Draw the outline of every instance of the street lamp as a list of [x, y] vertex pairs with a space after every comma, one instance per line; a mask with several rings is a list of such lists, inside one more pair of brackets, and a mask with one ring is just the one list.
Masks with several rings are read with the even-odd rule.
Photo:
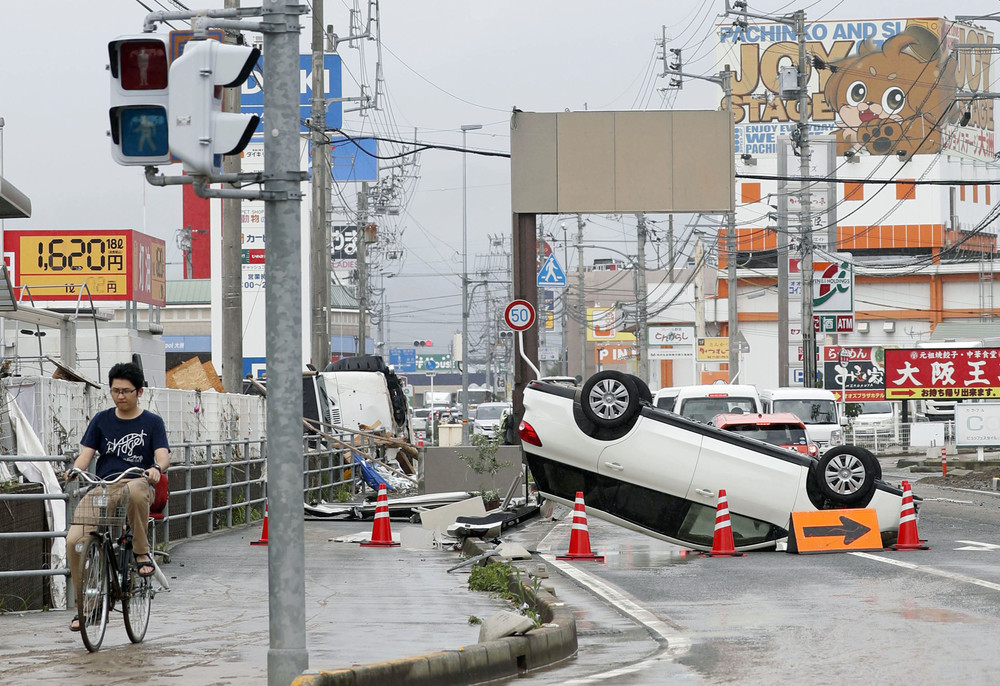
[[469, 310], [468, 273], [467, 224], [467, 160], [466, 143], [468, 131], [481, 129], [483, 125], [475, 124], [461, 124], [463, 157], [462, 162], [462, 235], [462, 342], [462, 444], [467, 444], [469, 440], [468, 409], [468, 391], [469, 387], [468, 374], [468, 332]]

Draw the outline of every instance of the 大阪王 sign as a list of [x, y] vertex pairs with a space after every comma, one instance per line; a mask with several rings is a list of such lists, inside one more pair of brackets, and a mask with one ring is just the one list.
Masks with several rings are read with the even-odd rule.
[[946, 349], [886, 349], [885, 354], [885, 387], [887, 399], [934, 398], [1000, 398], [1000, 348], [950, 348]]

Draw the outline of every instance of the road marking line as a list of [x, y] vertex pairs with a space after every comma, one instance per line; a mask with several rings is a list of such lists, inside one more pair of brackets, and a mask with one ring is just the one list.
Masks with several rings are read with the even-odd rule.
[[666, 644], [666, 648], [639, 662], [585, 677], [567, 681], [565, 685], [580, 685], [605, 682], [608, 678], [636, 673], [655, 663], [666, 659], [671, 661], [687, 654], [691, 647], [691, 639], [676, 632], [677, 628], [659, 618], [641, 605], [625, 592], [572, 564], [556, 559], [548, 540], [558, 529], [566, 527], [568, 523], [562, 522], [554, 527], [543, 539], [537, 548], [542, 559], [620, 611], [645, 627], [658, 641]]
[[982, 542], [966, 540], [958, 540], [955, 542], [965, 543], [970, 545], [957, 548], [954, 550], [983, 551], [989, 551], [1000, 550], [1000, 545], [993, 544]]
[[869, 553], [857, 552], [853, 552], [849, 554], [909, 569], [916, 571], [938, 576], [944, 578], [979, 586], [1000, 592], [1000, 584], [995, 583], [934, 568], [910, 563], [894, 559], [890, 559]]

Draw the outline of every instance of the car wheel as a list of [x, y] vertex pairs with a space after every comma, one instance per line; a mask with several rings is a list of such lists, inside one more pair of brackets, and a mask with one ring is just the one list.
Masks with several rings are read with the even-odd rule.
[[876, 480], [881, 471], [879, 463], [873, 454], [860, 446], [840, 446], [827, 450], [814, 466], [819, 489], [823, 496], [838, 505], [854, 507], [867, 505], [874, 493]]
[[640, 392], [630, 375], [615, 371], [601, 371], [589, 378], [581, 390], [581, 408], [586, 419], [598, 427], [607, 428], [617, 427], [630, 422], [638, 415]]
[[639, 376], [629, 375], [629, 379], [633, 382], [637, 390], [638, 396], [640, 403], [652, 404], [652, 394], [648, 386]]

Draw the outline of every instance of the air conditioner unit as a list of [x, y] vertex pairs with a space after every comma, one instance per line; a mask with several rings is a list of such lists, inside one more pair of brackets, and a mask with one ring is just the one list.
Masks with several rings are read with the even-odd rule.
[[891, 321], [883, 322], [883, 331], [886, 333], [893, 333], [895, 330], [895, 322]]
[[856, 327], [856, 331], [859, 333], [869, 333], [869, 322], [857, 322]]

